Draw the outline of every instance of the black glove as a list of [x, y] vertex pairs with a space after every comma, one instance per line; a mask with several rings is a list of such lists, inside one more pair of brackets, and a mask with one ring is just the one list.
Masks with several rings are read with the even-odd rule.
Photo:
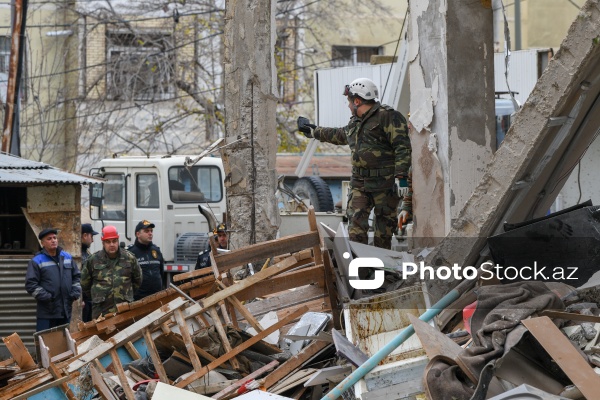
[[309, 119], [301, 116], [297, 119], [298, 130], [302, 133], [308, 138], [312, 138], [313, 137], [312, 133], [312, 129], [316, 128], [316, 125], [310, 123]]

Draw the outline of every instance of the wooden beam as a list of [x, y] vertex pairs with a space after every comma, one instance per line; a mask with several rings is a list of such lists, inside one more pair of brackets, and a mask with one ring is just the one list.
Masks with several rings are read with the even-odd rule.
[[[261, 332], [263, 329], [258, 322], [254, 317], [240, 301], [233, 294], [227, 298], [227, 300], [246, 320], [257, 332]], [[226, 288], [225, 284], [217, 280], [217, 285], [222, 289]], [[237, 318], [235, 318], [235, 313], [231, 316], [233, 316], [235, 321], [237, 321]]]
[[[237, 293], [236, 296], [240, 301], [248, 300], [269, 295], [291, 289], [315, 283], [320, 286], [324, 286], [324, 280], [323, 265], [318, 265], [304, 268], [280, 274], [260, 282]], [[293, 265], [290, 269], [296, 268]], [[301, 265], [301, 262], [296, 265]]]
[[180, 297], [178, 293], [173, 290], [173, 293], [166, 297], [154, 302], [145, 303], [141, 306], [135, 308], [131, 308], [130, 310], [106, 319], [96, 324], [96, 328], [101, 331], [124, 324], [128, 324], [137, 320], [149, 314], [164, 304]]
[[335, 274], [329, 252], [325, 251], [323, 255], [323, 260], [324, 268], [323, 273], [327, 291], [329, 296], [331, 307], [333, 322], [335, 329], [341, 329], [341, 304], [339, 301], [339, 297], [334, 282]]
[[241, 379], [237, 381], [233, 384], [217, 393], [212, 396], [213, 399], [220, 399], [225, 397], [232, 392], [246, 383], [261, 376], [263, 374], [271, 370], [279, 365], [278, 361], [275, 360], [260, 368], [248, 375]]
[[571, 381], [581, 392], [586, 399], [594, 399], [598, 397], [598, 389], [600, 386], [600, 377], [572, 344], [569, 340], [556, 326], [549, 317], [537, 317], [520, 321], [535, 338]]
[[259, 260], [268, 258], [285, 253], [291, 253], [318, 245], [320, 240], [318, 232], [308, 232], [287, 236], [282, 238], [264, 242], [234, 250], [227, 253], [217, 255], [215, 258], [220, 272], [225, 272], [234, 267], [242, 265], [255, 260]]
[[255, 274], [227, 288], [212, 295], [205, 299], [200, 300], [197, 304], [193, 305], [184, 311], [184, 316], [186, 319], [205, 311], [219, 302], [232, 295], [263, 280], [287, 270], [297, 262], [294, 256], [286, 259], [281, 262]]
[[183, 388], [195, 380], [200, 378], [230, 359], [266, 337], [273, 332], [308, 311], [308, 307], [302, 306], [294, 312], [284, 319], [269, 327], [262, 332], [254, 336], [218, 358], [200, 370], [195, 372], [175, 385], [180, 388]]
[[116, 371], [123, 390], [126, 396], [127, 400], [135, 400], [135, 394], [130, 386], [124, 370], [119, 357], [115, 348], [110, 350], [110, 354], [112, 361], [113, 366]]
[[101, 375], [98, 371], [94, 366], [95, 365], [90, 365], [90, 371], [94, 388], [95, 388], [102, 397], [106, 400], [118, 400], [106, 383]]
[[322, 341], [314, 341], [303, 349], [296, 355], [290, 358], [278, 368], [266, 377], [263, 386], [268, 389], [277, 383], [282, 379], [298, 368], [299, 368], [309, 359], [329, 345], [329, 343]]
[[159, 355], [155, 344], [152, 338], [150, 330], [147, 328], [143, 328], [143, 335], [154, 366], [155, 370], [159, 377], [160, 381], [164, 383], [169, 384], [170, 382], [163, 365]]
[[116, 334], [104, 343], [84, 354], [75, 358], [68, 367], [69, 373], [77, 370], [89, 362], [108, 353], [111, 349], [123, 344], [135, 337], [145, 328], [153, 324], [170, 317], [174, 310], [184, 305], [186, 300], [178, 298], [160, 308], [121, 331]]
[[[67, 382], [62, 382], [59, 384], [66, 397], [70, 400], [77, 400], [77, 398], [72, 391], [68, 385]], [[64, 377], [63, 376], [56, 366], [56, 365], [51, 363], [48, 367], [47, 369], [51, 374], [55, 380], [59, 380]]]
[[17, 333], [14, 333], [9, 336], [2, 339], [17, 365], [23, 370], [33, 368], [37, 365], [27, 350], [20, 337]]
[[314, 207], [310, 206], [308, 213], [309, 227], [312, 232], [316, 232], [318, 236], [318, 243], [312, 246], [314, 259], [315, 259], [315, 264], [319, 265], [323, 263], [323, 258], [321, 250], [322, 243], [323, 241], [320, 234], [317, 223], [316, 218]]
[[205, 267], [207, 268], [203, 268], [196, 270], [184, 273], [176, 274], [172, 277], [173, 282], [178, 282], [183, 281], [188, 279], [192, 279], [197, 277], [201, 277], [210, 274], [212, 274], [212, 268], [210, 267]]
[[0, 399], [11, 399], [28, 391], [51, 380], [52, 380], [52, 376], [47, 370], [43, 370], [43, 372], [34, 375], [24, 380], [14, 384], [4, 387], [0, 391]]
[[179, 309], [174, 312], [174, 314], [177, 322], [189, 357], [195, 370], [201, 369], [202, 365], [196, 352], [194, 346], [193, 342], [188, 329], [188, 326], [180, 310]]
[[[218, 334], [221, 340], [221, 344], [223, 347], [226, 353], [230, 352], [232, 350], [231, 345], [227, 336], [227, 335], [216, 310], [214, 307], [209, 307], [208, 311], [213, 321], [213, 325], [217, 331]], [[230, 362], [233, 368], [237, 370], [240, 368], [240, 364], [235, 357], [232, 357]]]

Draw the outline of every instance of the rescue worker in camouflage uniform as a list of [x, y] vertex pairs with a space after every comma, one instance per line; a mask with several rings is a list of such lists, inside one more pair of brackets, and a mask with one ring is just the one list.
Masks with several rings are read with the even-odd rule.
[[102, 239], [103, 250], [98, 251], [88, 258], [82, 268], [81, 285], [83, 293], [92, 300], [92, 318], [96, 320], [100, 315], [117, 311], [116, 305], [123, 302], [132, 302], [134, 298], [134, 293], [140, 286], [142, 282], [142, 272], [134, 255], [128, 251], [119, 247], [119, 235], [115, 227], [109, 225], [102, 229]]
[[299, 131], [307, 137], [338, 145], [349, 145], [351, 151], [352, 165], [351, 190], [349, 195], [347, 212], [349, 221], [349, 232], [350, 240], [368, 244], [369, 214], [374, 208], [374, 246], [390, 249], [392, 236], [397, 229], [397, 210], [400, 199], [397, 186], [405, 186], [411, 162], [411, 148], [406, 119], [400, 112], [375, 100], [378, 96], [378, 90], [374, 82], [366, 78], [360, 78], [345, 86], [344, 94], [347, 98], [352, 116], [347, 126], [340, 128], [318, 127], [310, 123], [307, 118], [299, 117], [297, 122]]

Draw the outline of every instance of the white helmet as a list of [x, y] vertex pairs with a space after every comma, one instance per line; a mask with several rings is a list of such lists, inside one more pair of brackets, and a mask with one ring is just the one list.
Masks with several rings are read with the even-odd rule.
[[378, 91], [377, 87], [373, 81], [367, 78], [359, 78], [355, 80], [349, 85], [346, 84], [344, 94], [346, 96], [358, 96], [365, 100], [372, 100], [378, 97]]

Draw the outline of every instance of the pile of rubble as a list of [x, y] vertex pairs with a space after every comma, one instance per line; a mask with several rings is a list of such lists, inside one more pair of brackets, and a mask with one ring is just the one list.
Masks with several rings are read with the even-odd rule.
[[[309, 214], [310, 231], [220, 254], [211, 253], [213, 267], [177, 275], [171, 288], [133, 303], [119, 305], [117, 312], [80, 325], [77, 333], [57, 328], [35, 334], [37, 363], [28, 353], [17, 334], [3, 339], [13, 357], [0, 363], [0, 398], [24, 399], [39, 394], [47, 398], [156, 399], [335, 399], [340, 397], [370, 400], [383, 399], [506, 399], [517, 394], [543, 399], [595, 399], [600, 382], [600, 291], [594, 275], [586, 286], [575, 288], [563, 282], [464, 280], [437, 303], [430, 304], [424, 282], [401, 279], [402, 264], [417, 263], [422, 255], [382, 250], [349, 241], [342, 225], [337, 233], [325, 227], [319, 231], [312, 210]], [[380, 289], [355, 289], [351, 282], [351, 262], [358, 257], [378, 257], [386, 279]], [[587, 206], [524, 226], [530, 238], [533, 229], [550, 237], [559, 237], [565, 223], [579, 225], [574, 232], [587, 226], [568, 219], [595, 214], [598, 208]], [[241, 280], [233, 281], [231, 270], [249, 263], [265, 267]], [[498, 237], [489, 239], [495, 257], [505, 257]], [[357, 275], [364, 280], [373, 280], [373, 275], [363, 275], [362, 267]], [[525, 254], [509, 239], [514, 254]], [[512, 263], [528, 262], [513, 256]], [[522, 248], [530, 246], [522, 240]]]

